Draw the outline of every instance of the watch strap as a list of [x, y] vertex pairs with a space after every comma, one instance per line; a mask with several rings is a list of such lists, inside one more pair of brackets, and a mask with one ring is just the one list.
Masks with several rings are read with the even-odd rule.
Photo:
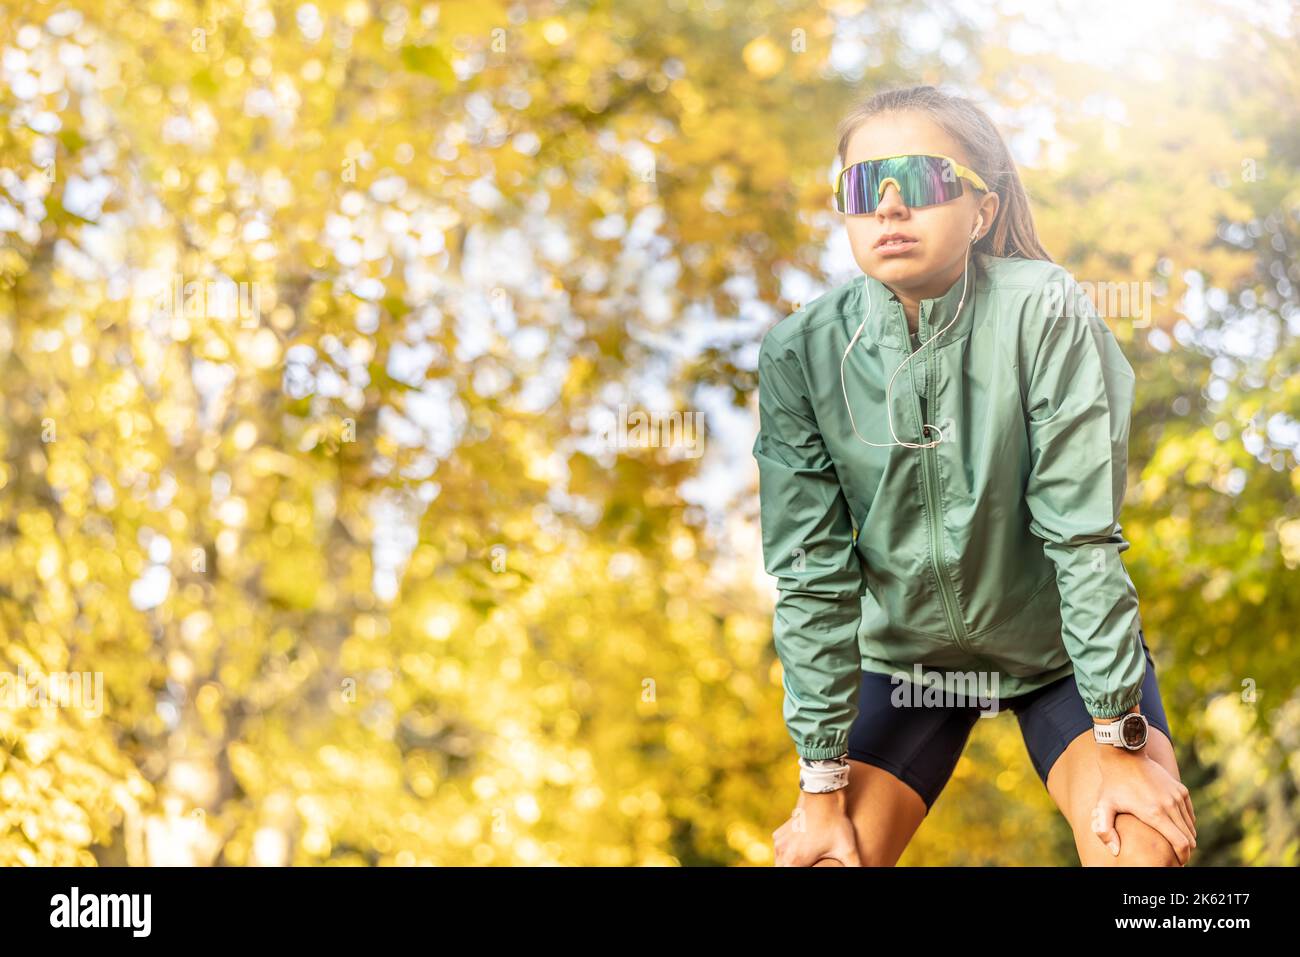
[[1108, 745], [1115, 745], [1119, 743], [1118, 728], [1120, 721], [1116, 720], [1111, 722], [1093, 724], [1094, 738], [1097, 743]]

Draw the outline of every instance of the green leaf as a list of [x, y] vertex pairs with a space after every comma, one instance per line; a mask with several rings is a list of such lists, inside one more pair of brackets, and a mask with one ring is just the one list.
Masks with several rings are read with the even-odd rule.
[[407, 45], [402, 48], [401, 57], [403, 64], [408, 70], [429, 76], [437, 80], [448, 91], [456, 86], [456, 78], [449, 61], [438, 47]]

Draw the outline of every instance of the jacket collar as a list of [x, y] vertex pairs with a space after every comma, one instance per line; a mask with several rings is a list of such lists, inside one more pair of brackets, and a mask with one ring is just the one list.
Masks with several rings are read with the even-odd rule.
[[[984, 286], [984, 271], [977, 268], [976, 258], [984, 254], [976, 253], [971, 257], [965, 282], [965, 299], [963, 303], [963, 278], [960, 274], [949, 290], [939, 297], [921, 300], [918, 321], [918, 331], [923, 341], [938, 332], [952, 320], [961, 303], [960, 315], [955, 323], [938, 337], [931, 348], [939, 347], [965, 337], [972, 329], [976, 302]], [[907, 352], [911, 351], [907, 322], [896, 295], [883, 282], [863, 273], [860, 310], [870, 304], [871, 314], [867, 319], [864, 335], [886, 347]]]

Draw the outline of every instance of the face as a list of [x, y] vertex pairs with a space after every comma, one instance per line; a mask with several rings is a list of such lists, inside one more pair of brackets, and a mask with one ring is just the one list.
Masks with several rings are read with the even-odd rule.
[[[870, 214], [844, 215], [853, 255], [861, 270], [896, 291], [915, 299], [938, 297], [948, 290], [965, 268], [970, 239], [982, 212], [983, 218], [976, 241], [990, 229], [999, 201], [995, 192], [982, 193], [962, 177], [963, 194], [948, 202], [913, 209], [903, 204], [895, 183], [888, 183], [876, 211]], [[951, 157], [958, 163], [972, 169], [969, 158], [949, 135], [927, 115], [911, 111], [873, 116], [858, 127], [847, 144], [844, 166], [875, 157], [904, 153], [936, 153]], [[879, 244], [888, 234], [901, 234], [910, 241], [892, 247]]]

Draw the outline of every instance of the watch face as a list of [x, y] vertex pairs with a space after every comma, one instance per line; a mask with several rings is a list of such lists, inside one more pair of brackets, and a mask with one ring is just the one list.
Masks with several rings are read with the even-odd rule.
[[1145, 744], [1147, 733], [1146, 721], [1139, 715], [1129, 715], [1122, 720], [1120, 728], [1121, 739], [1125, 747], [1132, 749], [1137, 749]]

